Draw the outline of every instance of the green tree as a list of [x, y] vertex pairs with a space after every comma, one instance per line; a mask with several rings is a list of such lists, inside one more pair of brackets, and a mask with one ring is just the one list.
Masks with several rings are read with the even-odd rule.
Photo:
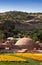
[[38, 32], [37, 36], [40, 41], [42, 41], [42, 30]]
[[5, 36], [2, 32], [0, 35], [0, 39], [4, 39], [5, 37]]

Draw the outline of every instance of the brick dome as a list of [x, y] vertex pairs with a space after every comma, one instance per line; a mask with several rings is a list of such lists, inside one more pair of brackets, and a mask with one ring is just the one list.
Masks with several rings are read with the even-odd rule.
[[36, 45], [34, 41], [30, 38], [21, 38], [21, 39], [17, 41], [15, 45], [20, 46], [18, 47], [25, 49], [23, 48], [28, 49], [26, 48], [30, 49], [33, 49]]

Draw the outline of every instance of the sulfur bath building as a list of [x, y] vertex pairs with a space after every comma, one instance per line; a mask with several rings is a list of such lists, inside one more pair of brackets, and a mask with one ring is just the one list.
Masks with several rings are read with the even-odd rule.
[[20, 49], [17, 50], [17, 52], [22, 52], [22, 50], [27, 51], [25, 50], [30, 51], [34, 50], [35, 47], [36, 49], [40, 48], [40, 46], [34, 42], [31, 38], [23, 38], [19, 40], [18, 40], [15, 45], [16, 47], [17, 45]]

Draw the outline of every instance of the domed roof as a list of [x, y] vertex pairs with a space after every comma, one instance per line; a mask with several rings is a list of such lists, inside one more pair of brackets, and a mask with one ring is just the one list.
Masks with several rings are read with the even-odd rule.
[[21, 39], [17, 41], [15, 45], [28, 45], [32, 43], [33, 45], [34, 41], [30, 38], [21, 38]]
[[27, 48], [25, 47], [30, 47], [30, 48], [35, 46], [35, 42], [30, 38], [21, 38], [21, 39], [17, 41], [15, 45], [16, 45], [20, 47]]

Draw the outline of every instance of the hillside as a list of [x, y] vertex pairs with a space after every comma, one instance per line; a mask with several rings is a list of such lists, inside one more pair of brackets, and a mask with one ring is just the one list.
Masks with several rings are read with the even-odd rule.
[[0, 24], [1, 24], [5, 25], [4, 24], [7, 20], [8, 22], [11, 21], [12, 22], [13, 21], [15, 25], [15, 28], [22, 31], [25, 30], [25, 31], [29, 30], [38, 29], [42, 29], [42, 13], [31, 13], [21, 12], [15, 11], [12, 11], [8, 12], [0, 13]]
[[22, 22], [27, 22], [36, 21], [34, 22], [40, 21], [41, 23], [42, 19], [42, 13], [29, 13], [16, 11], [12, 11], [8, 12], [0, 13], [0, 20], [9, 20]]
[[[23, 31], [27, 32], [26, 31], [38, 30], [42, 30], [42, 13], [29, 13], [16, 11], [12, 11], [8, 12], [0, 13], [0, 37], [4, 37], [4, 34], [6, 38], [7, 37], [17, 35], [17, 34], [19, 35], [14, 37], [18, 37], [20, 35], [21, 36], [20, 32], [22, 31], [25, 32]], [[19, 33], [20, 34], [18, 34], [18, 33]], [[22, 34], [23, 36], [23, 33]], [[24, 33], [24, 35], [25, 35], [25, 34]]]

